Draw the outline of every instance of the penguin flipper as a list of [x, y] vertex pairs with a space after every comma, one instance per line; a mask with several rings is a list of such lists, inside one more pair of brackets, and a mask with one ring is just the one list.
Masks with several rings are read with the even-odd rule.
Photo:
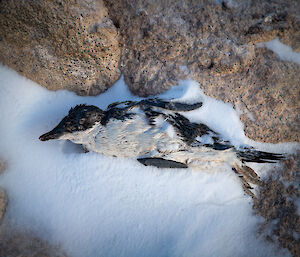
[[171, 160], [169, 160], [161, 158], [153, 158], [149, 157], [147, 158], [138, 158], [137, 160], [141, 163], [146, 166], [153, 166], [159, 168], [188, 168], [188, 166], [184, 163], [179, 162]]
[[149, 98], [151, 99], [146, 99], [139, 102], [140, 105], [150, 107], [156, 107], [168, 110], [175, 111], [183, 112], [190, 111], [200, 108], [203, 104], [202, 102], [199, 102], [191, 104], [184, 103], [171, 101], [159, 99], [160, 98]]

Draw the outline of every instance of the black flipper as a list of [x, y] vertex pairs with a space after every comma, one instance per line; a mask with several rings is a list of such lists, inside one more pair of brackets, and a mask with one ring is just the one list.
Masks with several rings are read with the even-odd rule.
[[204, 144], [205, 147], [209, 147], [215, 150], [221, 151], [229, 149], [234, 147], [230, 144], [226, 143], [214, 143], [212, 144]]
[[123, 110], [127, 110], [136, 106], [140, 106], [145, 108], [152, 107], [157, 107], [163, 109], [174, 111], [180, 111], [184, 112], [187, 111], [191, 111], [201, 107], [203, 103], [201, 102], [196, 103], [192, 104], [189, 104], [164, 100], [157, 98], [149, 98], [151, 99], [147, 99], [139, 101], [140, 102], [134, 101], [130, 101], [116, 102], [109, 105], [107, 109], [118, 108], [122, 109]]
[[137, 160], [141, 163], [146, 166], [154, 166], [158, 168], [187, 168], [189, 167], [185, 164], [180, 162], [177, 162], [172, 160], [168, 160], [161, 158], [152, 158], [148, 157], [150, 158], [138, 158]]
[[[131, 107], [138, 105], [139, 102], [135, 101], [128, 101], [130, 100], [127, 101], [115, 102], [109, 105], [108, 104], [107, 110], [115, 108], [117, 108], [121, 110], [126, 110], [130, 108]], [[124, 106], [121, 106], [122, 105]]]
[[203, 104], [204, 103], [200, 102], [192, 104], [181, 103], [179, 102], [167, 101], [157, 98], [154, 98], [150, 99], [141, 100], [139, 104], [146, 106], [157, 107], [168, 110], [183, 112], [187, 111], [191, 111], [201, 107]]

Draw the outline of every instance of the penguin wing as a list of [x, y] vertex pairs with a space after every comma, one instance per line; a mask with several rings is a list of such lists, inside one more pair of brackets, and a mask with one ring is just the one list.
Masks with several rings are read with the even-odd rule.
[[125, 110], [127, 110], [131, 109], [135, 107], [140, 107], [144, 109], [154, 107], [162, 109], [180, 112], [191, 111], [201, 107], [202, 106], [202, 102], [195, 103], [191, 104], [177, 102], [159, 99], [160, 98], [148, 98], [150, 99], [146, 99], [139, 101], [130, 101], [116, 102], [109, 105], [107, 109], [117, 108]]
[[201, 102], [190, 104], [172, 101], [163, 100], [158, 98], [152, 98], [150, 99], [146, 99], [139, 102], [138, 104], [142, 106], [149, 107], [155, 107], [168, 110], [179, 112], [191, 111], [199, 108], [204, 104]]
[[148, 157], [150, 158], [138, 158], [137, 160], [141, 163], [146, 166], [153, 166], [159, 168], [188, 168], [188, 166], [184, 163], [179, 162], [171, 160], [169, 160], [162, 158], [154, 158]]
[[201, 147], [203, 146], [212, 148], [215, 150], [225, 150], [233, 147], [230, 142], [222, 139], [221, 136], [206, 125], [202, 123], [198, 123], [190, 122], [190, 120], [178, 113], [174, 113], [176, 114], [171, 114], [167, 115], [167, 119], [170, 124], [175, 128], [179, 136], [189, 145], [193, 147]]

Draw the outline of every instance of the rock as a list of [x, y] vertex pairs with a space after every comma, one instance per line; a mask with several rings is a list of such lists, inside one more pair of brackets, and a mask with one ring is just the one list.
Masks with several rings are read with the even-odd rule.
[[[0, 188], [0, 256], [11, 257], [28, 257], [26, 256], [35, 257], [68, 257], [59, 247], [53, 246], [46, 242], [38, 238], [28, 231], [21, 230], [17, 229], [10, 225], [10, 220], [8, 219], [3, 220], [7, 205], [7, 197], [4, 189]], [[0, 174], [2, 173], [6, 166], [5, 162], [0, 159]]]
[[299, 93], [300, 77], [300, 66], [295, 63], [282, 61], [278, 59], [274, 53], [264, 48], [256, 48], [254, 52], [255, 56], [251, 64], [244, 68], [241, 68], [237, 74], [220, 73], [220, 76], [210, 76], [209, 80], [199, 74], [192, 77], [200, 83], [205, 93], [211, 96], [233, 104], [240, 113], [240, 118], [245, 126], [245, 132], [247, 136], [255, 140], [275, 143], [289, 141], [296, 141], [300, 142], [300, 123], [299, 119], [300, 97]]
[[3, 218], [6, 210], [7, 202], [7, 198], [5, 192], [1, 187], [0, 190], [0, 225], [1, 223]]
[[250, 43], [254, 43], [265, 42], [271, 40], [276, 37], [280, 37], [282, 42], [292, 47], [294, 51], [300, 51], [300, 25], [299, 21], [298, 14], [300, 10], [300, 5], [295, 1], [289, 1], [285, 3], [281, 1], [270, 3], [265, 1], [261, 1], [261, 3], [257, 5], [253, 5], [248, 9], [246, 10], [247, 14], [255, 17], [251, 25], [246, 32], [246, 35]]
[[300, 51], [300, 2], [291, 0], [254, 1], [178, 0], [163, 1], [151, 0], [125, 0], [115, 1], [103, 0], [83, 0], [53, 1], [9, 0], [0, 2], [0, 61], [51, 90], [64, 89], [72, 90], [81, 95], [95, 95], [102, 92], [113, 84], [123, 72], [125, 81], [133, 93], [142, 96], [155, 95], [168, 89], [182, 79], [192, 78], [200, 83], [202, 88], [207, 95], [229, 102], [241, 113], [241, 119], [244, 123], [246, 135], [255, 140], [275, 143], [289, 141], [299, 141], [299, 91], [297, 87], [299, 83], [299, 65], [279, 60], [275, 54], [264, 48], [260, 48], [255, 44], [279, 37], [282, 42], [290, 46], [296, 51]]
[[22, 1], [16, 0], [0, 1], [0, 62], [14, 69], [23, 75], [51, 90], [65, 89], [73, 91], [80, 95], [95, 95], [104, 91], [114, 83], [120, 77], [120, 72], [118, 68], [120, 52], [118, 34], [117, 30], [107, 15], [107, 11], [101, 0], [74, 0], [62, 1], [42, 0], [38, 1], [26, 0]]
[[[0, 186], [0, 225], [2, 221], [6, 210], [7, 202], [7, 197], [5, 191]], [[6, 166], [5, 162], [0, 159], [0, 175], [2, 174]]]
[[300, 256], [300, 250], [299, 245], [300, 241], [299, 237], [300, 229], [300, 219], [299, 212], [297, 209], [297, 200], [299, 203], [300, 191], [300, 150], [287, 160], [281, 161], [283, 165], [271, 171], [268, 177], [264, 179], [264, 185], [259, 188], [259, 193], [258, 198], [254, 199], [253, 209], [256, 214], [262, 216], [264, 219], [260, 226], [260, 232], [264, 237], [270, 241], [277, 242], [280, 247], [287, 248], [294, 257]]
[[19, 257], [67, 257], [67, 255], [58, 247], [50, 245], [49, 243], [45, 241], [40, 239], [32, 234], [26, 231], [22, 231], [6, 226], [4, 227], [2, 224], [0, 231], [0, 256]]
[[0, 174], [1, 176], [1, 172], [2, 174], [6, 166], [6, 164], [0, 157]]
[[299, 65], [292, 63], [284, 62], [278, 59], [275, 54], [265, 49], [256, 47], [256, 43], [270, 40], [278, 36], [295, 50], [299, 49], [299, 33], [300, 23], [297, 15], [300, 10], [300, 1], [219, 1], [204, 1], [195, 0], [147, 1], [143, 0], [133, 1], [128, 0], [112, 1], [104, 0], [110, 16], [116, 27], [120, 30], [122, 50], [120, 68], [126, 82], [133, 93], [143, 96], [158, 94], [166, 90], [181, 79], [192, 78], [201, 83], [201, 87], [206, 94], [231, 103], [244, 114], [240, 117], [245, 124], [246, 135], [253, 139], [273, 143], [288, 141], [299, 141], [299, 119], [296, 115], [299, 111], [299, 91], [297, 87], [299, 83]]

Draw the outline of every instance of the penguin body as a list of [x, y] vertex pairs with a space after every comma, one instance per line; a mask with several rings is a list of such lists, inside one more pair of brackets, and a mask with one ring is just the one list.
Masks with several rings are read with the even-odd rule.
[[104, 111], [95, 106], [79, 105], [71, 109], [66, 117], [51, 131], [41, 136], [39, 140], [46, 141], [52, 139], [66, 139], [78, 144], [82, 144], [87, 150], [110, 156], [136, 158], [141, 164], [165, 168], [183, 168], [192, 167], [198, 169], [204, 169], [208, 165], [223, 163], [229, 164], [242, 178], [245, 190], [251, 188], [247, 181], [252, 183], [259, 182], [259, 178], [253, 170], [246, 166], [244, 162], [275, 162], [285, 157], [283, 155], [257, 151], [251, 147], [235, 148], [229, 141], [223, 140], [221, 136], [204, 124], [191, 122], [182, 113], [193, 110], [201, 107], [202, 103], [188, 104], [154, 98], [143, 100], [138, 102], [132, 101], [113, 103]]

